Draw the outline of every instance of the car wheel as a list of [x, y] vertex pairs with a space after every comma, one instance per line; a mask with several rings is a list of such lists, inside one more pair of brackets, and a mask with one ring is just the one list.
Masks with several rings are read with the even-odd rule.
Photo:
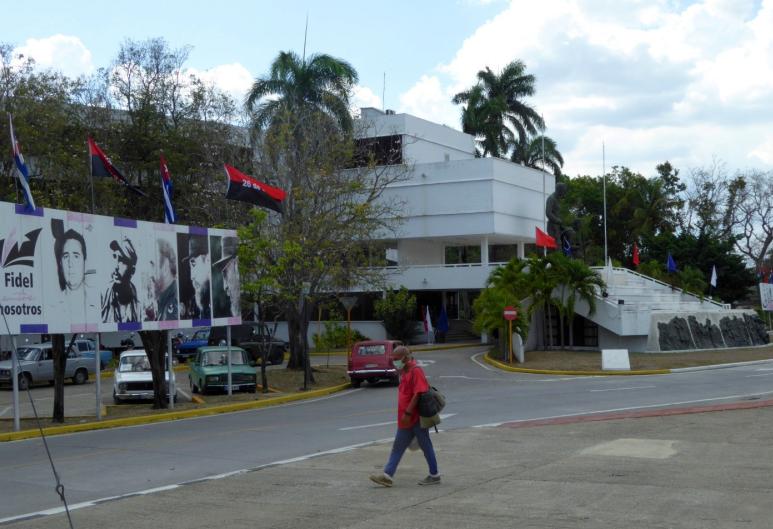
[[207, 385], [202, 385], [200, 389], [200, 391], [202, 395], [206, 395], [208, 392], [208, 388], [205, 386]]
[[361, 386], [362, 380], [360, 379], [352, 379], [351, 381], [351, 385], [355, 388], [359, 388]]
[[19, 375], [18, 386], [19, 390], [26, 390], [30, 388], [32, 384], [31, 378], [29, 374], [24, 373]]
[[192, 393], [197, 393], [199, 392], [199, 388], [194, 384], [191, 377], [189, 377], [189, 385], [191, 389]]
[[393, 386], [399, 386], [399, 377], [395, 377], [390, 380], [392, 381], [390, 381]]
[[88, 379], [88, 372], [84, 369], [78, 369], [72, 379], [73, 383], [77, 385], [84, 384]]
[[115, 390], [113, 392], [113, 400], [114, 404], [120, 404], [121, 401], [120, 400], [117, 396]]

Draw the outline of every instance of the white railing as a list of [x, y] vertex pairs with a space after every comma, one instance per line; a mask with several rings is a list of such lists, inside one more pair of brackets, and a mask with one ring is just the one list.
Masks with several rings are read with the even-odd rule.
[[[719, 307], [726, 310], [730, 309], [732, 305], [722, 303], [709, 298], [701, 297], [701, 296], [674, 286], [654, 278], [626, 268], [620, 267], [611, 267], [613, 271], [623, 272], [660, 285], [679, 293], [694, 298], [701, 303], [708, 303]], [[598, 267], [590, 267], [604, 277], [603, 276], [602, 272], [610, 269], [609, 267], [597, 266]]]

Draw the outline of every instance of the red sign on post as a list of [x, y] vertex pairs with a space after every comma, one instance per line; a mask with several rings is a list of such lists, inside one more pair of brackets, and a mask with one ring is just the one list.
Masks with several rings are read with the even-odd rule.
[[504, 308], [503, 315], [504, 319], [509, 320], [515, 320], [517, 317], [517, 311], [515, 307], [511, 306], [508, 306]]

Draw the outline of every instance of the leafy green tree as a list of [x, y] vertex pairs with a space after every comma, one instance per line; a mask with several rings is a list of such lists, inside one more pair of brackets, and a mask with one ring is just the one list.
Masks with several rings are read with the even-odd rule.
[[526, 73], [526, 66], [521, 60], [514, 60], [505, 66], [499, 73], [495, 73], [488, 67], [478, 72], [476, 85], [467, 90], [457, 93], [452, 99], [453, 104], [463, 104], [462, 123], [465, 132], [475, 135], [478, 139], [482, 154], [498, 157], [504, 157], [517, 136], [519, 143], [526, 143], [528, 135], [534, 135], [545, 127], [543, 120], [531, 106], [524, 102], [525, 98], [534, 95], [535, 77]]
[[296, 117], [319, 113], [329, 118], [345, 132], [350, 132], [353, 126], [349, 106], [350, 93], [358, 78], [356, 70], [346, 61], [324, 54], [316, 54], [306, 59], [290, 51], [280, 52], [273, 62], [268, 75], [256, 79], [246, 99], [246, 107], [252, 114], [253, 125], [259, 130], [264, 130], [268, 127], [286, 125]]
[[256, 151], [261, 154], [256, 175], [259, 180], [271, 182], [287, 192], [282, 216], [273, 215], [263, 219], [255, 218], [239, 234], [249, 245], [262, 241], [253, 260], [242, 264], [248, 273], [260, 271], [266, 278], [288, 323], [290, 348], [289, 368], [302, 368], [307, 365], [308, 353], [307, 335], [310, 307], [331, 292], [371, 290], [383, 288], [383, 258], [375, 258], [383, 248], [380, 242], [381, 234], [393, 232], [400, 220], [400, 203], [381, 198], [386, 187], [405, 178], [407, 169], [402, 166], [378, 167], [373, 166], [351, 167], [355, 145], [352, 136], [343, 133], [337, 124], [321, 113], [308, 115], [288, 114], [266, 134], [260, 136]]
[[385, 328], [389, 336], [395, 339], [408, 343], [417, 334], [415, 318], [416, 310], [416, 297], [408, 291], [405, 287], [402, 287], [396, 291], [388, 290], [384, 298], [376, 300], [374, 304], [374, 308], [376, 317], [383, 320]]
[[502, 331], [499, 336], [505, 336], [504, 328], [503, 311], [505, 307], [512, 306], [517, 308], [519, 315], [513, 322], [513, 331], [520, 335], [525, 341], [528, 335], [530, 318], [527, 317], [526, 304], [529, 290], [526, 260], [512, 259], [507, 264], [492, 271], [483, 290], [473, 303], [474, 321], [474, 326], [477, 331], [492, 333], [496, 330]]
[[538, 135], [530, 138], [525, 142], [519, 142], [514, 144], [511, 156], [511, 161], [533, 168], [552, 172], [557, 177], [561, 175], [561, 171], [564, 164], [563, 158], [557, 147], [555, 140], [543, 135]]

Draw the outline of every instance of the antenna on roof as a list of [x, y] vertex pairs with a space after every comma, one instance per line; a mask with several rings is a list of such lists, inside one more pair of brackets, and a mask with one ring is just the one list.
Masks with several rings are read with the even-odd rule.
[[306, 46], [307, 42], [308, 24], [308, 13], [307, 11], [306, 18], [305, 29], [304, 36], [303, 53], [303, 57], [302, 61], [305, 65]]
[[385, 86], [386, 74], [384, 71], [383, 75], [382, 92], [382, 111], [385, 111]]

